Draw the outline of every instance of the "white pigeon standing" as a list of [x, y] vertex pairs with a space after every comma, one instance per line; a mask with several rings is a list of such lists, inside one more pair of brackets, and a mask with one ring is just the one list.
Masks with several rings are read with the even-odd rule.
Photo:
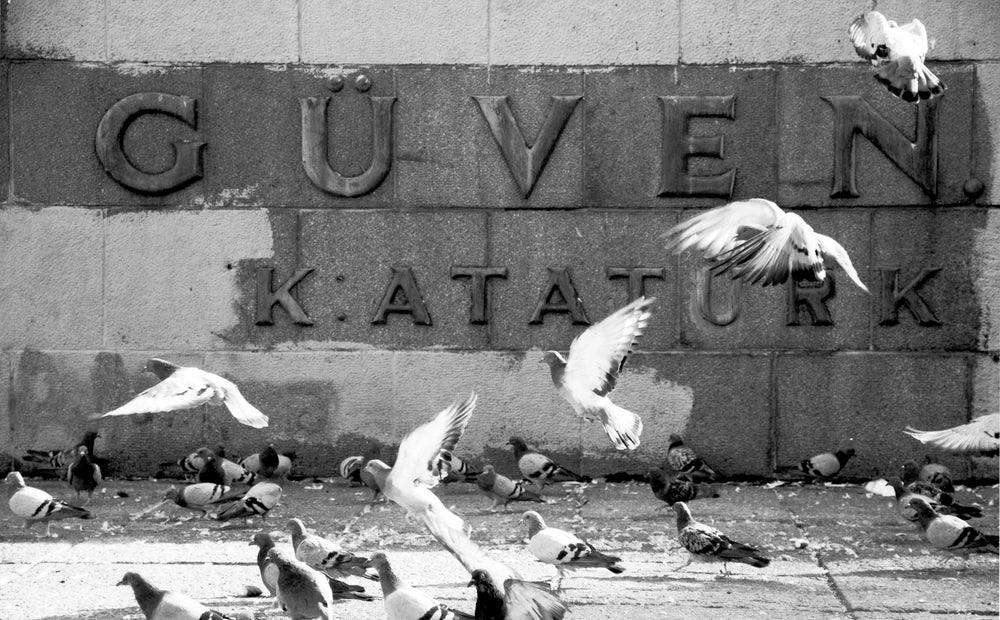
[[142, 392], [130, 401], [108, 413], [93, 415], [91, 419], [107, 417], [172, 411], [189, 409], [203, 405], [225, 405], [229, 411], [240, 423], [256, 428], [268, 427], [268, 418], [245, 399], [235, 384], [215, 374], [193, 367], [183, 367], [161, 359], [154, 358], [148, 361], [143, 370], [156, 374], [161, 379], [159, 383]]
[[622, 573], [625, 569], [618, 565], [622, 558], [607, 555], [595, 549], [593, 545], [582, 540], [570, 532], [560, 529], [547, 526], [539, 513], [535, 511], [526, 511], [521, 518], [528, 523], [528, 550], [540, 561], [555, 566], [557, 572], [554, 582], [553, 590], [559, 592], [566, 569], [587, 568], [604, 568], [616, 574]]
[[376, 552], [371, 558], [370, 563], [378, 572], [383, 595], [383, 603], [388, 620], [439, 620], [474, 619], [473, 615], [450, 609], [437, 601], [426, 593], [411, 586], [397, 576], [384, 552]]
[[24, 520], [25, 529], [29, 528], [35, 521], [44, 521], [46, 525], [45, 537], [54, 537], [50, 529], [52, 520], [71, 518], [93, 519], [93, 515], [87, 510], [53, 498], [49, 493], [37, 488], [26, 486], [23, 477], [19, 472], [13, 471], [6, 476], [5, 481], [9, 486], [9, 507], [16, 516]]
[[580, 417], [590, 421], [599, 421], [618, 450], [635, 450], [640, 444], [640, 436], [643, 426], [640, 416], [612, 403], [607, 396], [614, 387], [627, 358], [651, 315], [649, 308], [656, 298], [640, 297], [579, 334], [572, 342], [567, 357], [554, 350], [545, 352], [543, 359], [550, 367], [552, 379], [560, 394]]
[[839, 265], [857, 286], [867, 292], [844, 247], [832, 238], [818, 233], [797, 214], [784, 211], [773, 202], [765, 199], [754, 198], [717, 207], [688, 219], [669, 229], [662, 237], [667, 241], [667, 249], [679, 253], [693, 247], [703, 253], [704, 258], [713, 262], [712, 271], [715, 276], [732, 271], [732, 278], [764, 286], [781, 284], [789, 280], [822, 282], [826, 277], [826, 269]]
[[890, 93], [909, 102], [917, 102], [921, 99], [928, 99], [943, 92], [946, 87], [923, 63], [929, 47], [926, 29], [918, 18], [902, 26], [886, 19], [879, 11], [869, 11], [856, 18], [848, 28], [854, 48], [860, 57], [867, 60], [876, 68], [874, 78], [887, 87]]
[[977, 417], [967, 424], [936, 431], [921, 431], [908, 426], [903, 432], [913, 437], [923, 443], [953, 454], [992, 456], [1000, 455], [1000, 412]]

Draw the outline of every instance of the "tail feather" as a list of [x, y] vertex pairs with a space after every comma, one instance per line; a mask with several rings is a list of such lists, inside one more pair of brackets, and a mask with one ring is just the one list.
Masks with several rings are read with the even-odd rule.
[[770, 559], [761, 555], [758, 548], [748, 545], [734, 542], [730, 548], [721, 552], [719, 557], [727, 561], [741, 562], [755, 567], [762, 568], [770, 565]]
[[640, 416], [610, 402], [601, 412], [602, 423], [607, 434], [618, 450], [636, 450], [640, 444], [640, 438], [643, 428], [643, 424]]

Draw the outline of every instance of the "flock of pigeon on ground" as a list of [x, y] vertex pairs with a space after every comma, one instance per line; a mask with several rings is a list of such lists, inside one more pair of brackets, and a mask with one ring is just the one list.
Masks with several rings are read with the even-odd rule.
[[[589, 567], [622, 573], [621, 559], [603, 552], [570, 532], [547, 526], [539, 511], [526, 511], [530, 553], [558, 570], [552, 584], [523, 581], [513, 568], [498, 561], [471, 539], [469, 526], [431, 491], [441, 480], [473, 483], [493, 501], [491, 511], [517, 501], [544, 503], [541, 492], [549, 483], [590, 481], [528, 447], [519, 436], [509, 439], [523, 479], [515, 482], [488, 465], [476, 472], [454, 452], [477, 404], [474, 392], [409, 433], [400, 444], [394, 465], [367, 456], [350, 456], [341, 463], [340, 474], [373, 490], [372, 504], [381, 494], [406, 510], [407, 519], [421, 523], [469, 572], [478, 596], [473, 614], [447, 608], [396, 575], [386, 554], [379, 552], [368, 558], [347, 551], [335, 542], [310, 533], [299, 518], [288, 521], [293, 551], [280, 550], [266, 531], [253, 535], [261, 579], [276, 602], [292, 619], [332, 618], [334, 599], [374, 600], [362, 587], [345, 582], [350, 577], [380, 581], [386, 615], [390, 620], [505, 619], [561, 619], [568, 609], [558, 596], [565, 570]], [[668, 249], [678, 253], [694, 247], [711, 263], [713, 272], [767, 287], [792, 280], [823, 281], [828, 267], [841, 267], [856, 285], [867, 292], [845, 249], [836, 240], [815, 232], [799, 215], [785, 212], [767, 199], [750, 199], [712, 209], [679, 224], [665, 234]], [[581, 418], [600, 422], [617, 450], [635, 450], [640, 444], [642, 419], [608, 399], [626, 360], [650, 318], [653, 298], [639, 298], [582, 332], [572, 343], [567, 357], [554, 350], [543, 354], [558, 392]], [[283, 493], [281, 483], [291, 470], [291, 459], [271, 446], [236, 463], [221, 451], [202, 448], [178, 462], [197, 482], [169, 490], [164, 500], [220, 520], [259, 516], [262, 524]], [[701, 483], [717, 479], [715, 472], [677, 435], [672, 435], [664, 467], [647, 475], [653, 494], [676, 511], [677, 534], [691, 561], [722, 562], [725, 575], [730, 561], [763, 568], [771, 561], [758, 549], [694, 519], [686, 502], [713, 492]], [[998, 553], [998, 536], [981, 533], [965, 520], [982, 516], [981, 506], [965, 506], [953, 499], [951, 476], [942, 465], [905, 463], [902, 478], [890, 478], [901, 517], [917, 524], [928, 542], [938, 549], [958, 554], [977, 552]], [[915, 103], [941, 93], [945, 87], [923, 63], [928, 47], [926, 32], [918, 19], [900, 26], [872, 10], [853, 21], [849, 30], [856, 51], [876, 67], [875, 78], [901, 99]], [[269, 419], [246, 400], [232, 382], [206, 371], [152, 358], [145, 367], [162, 380], [119, 408], [94, 418], [183, 410], [206, 404], [224, 405], [239, 422], [255, 428], [266, 428]], [[914, 438], [950, 453], [996, 455], [1000, 452], [1000, 414], [990, 414], [954, 428], [927, 432], [906, 428]], [[94, 516], [85, 508], [69, 504], [27, 484], [16, 470], [7, 476], [10, 509], [29, 526], [44, 521], [48, 537], [52, 520]], [[149, 619], [186, 618], [203, 620], [226, 617], [179, 593], [157, 589], [136, 572], [127, 572], [119, 584], [131, 586], [141, 610]], [[96, 432], [68, 451], [31, 451], [24, 460], [46, 461], [60, 467], [77, 494], [87, 493], [86, 506], [101, 481], [102, 461], [92, 454]], [[855, 453], [852, 449], [817, 455], [795, 468], [809, 479], [834, 477]], [[233, 484], [253, 485], [246, 491], [234, 491]]]

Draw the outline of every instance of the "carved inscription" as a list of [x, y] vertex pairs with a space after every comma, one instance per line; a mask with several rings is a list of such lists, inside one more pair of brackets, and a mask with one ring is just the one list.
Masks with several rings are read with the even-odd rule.
[[107, 173], [119, 183], [134, 191], [147, 194], [163, 194], [178, 190], [203, 176], [202, 159], [201, 155], [206, 143], [197, 141], [176, 141], [171, 143], [174, 153], [174, 163], [168, 170], [158, 173], [147, 173], [134, 166], [124, 152], [123, 142], [126, 131], [133, 121], [145, 114], [164, 114], [179, 119], [193, 129], [197, 129], [197, 100], [190, 97], [151, 92], [130, 95], [113, 104], [105, 113], [98, 126], [95, 139], [95, 146], [98, 159]]
[[732, 168], [718, 175], [688, 175], [687, 158], [693, 156], [724, 157], [724, 136], [710, 136], [696, 137], [688, 135], [688, 123], [690, 118], [698, 116], [717, 116], [735, 120], [735, 95], [721, 96], [659, 96], [663, 116], [661, 154], [661, 170], [659, 196], [713, 196], [731, 198], [734, 188], [736, 169]]
[[385, 324], [389, 313], [410, 314], [415, 325], [432, 325], [432, 321], [416, 282], [412, 269], [407, 266], [394, 266], [390, 268], [393, 274], [381, 301], [371, 322], [373, 324]]
[[380, 185], [390, 170], [392, 158], [392, 110], [396, 97], [369, 97], [372, 108], [372, 160], [364, 172], [356, 176], [345, 176], [333, 170], [328, 159], [327, 107], [330, 97], [305, 97], [299, 99], [302, 118], [302, 159], [306, 175], [315, 186], [330, 194], [346, 197], [357, 197], [371, 192]]
[[[712, 276], [710, 266], [704, 266], [696, 272], [696, 291], [693, 299], [699, 315], [706, 321], [717, 326], [727, 326], [736, 321], [740, 314], [742, 305], [742, 287], [738, 281], [729, 280], [726, 289], [724, 296], [726, 303], [718, 304], [718, 292], [713, 298], [713, 290], [717, 288], [717, 278]], [[723, 305], [725, 309], [719, 309], [718, 305]]]
[[527, 198], [531, 192], [563, 129], [582, 96], [552, 96], [550, 109], [534, 141], [530, 146], [510, 108], [508, 96], [473, 96], [489, 126], [494, 137], [523, 196]]
[[585, 313], [584, 308], [572, 280], [569, 267], [548, 267], [548, 282], [541, 292], [532, 316], [529, 320], [529, 324], [540, 324], [544, 322], [543, 316], [548, 313], [566, 313], [570, 315], [573, 324], [584, 325], [589, 325], [590, 322]]
[[272, 290], [273, 267], [258, 267], [256, 271], [256, 325], [273, 325], [273, 307], [279, 304], [289, 315], [295, 324], [308, 326], [314, 324], [291, 294], [291, 290], [301, 282], [314, 269], [310, 268], [299, 269], [276, 290]]
[[450, 274], [452, 279], [462, 278], [466, 277], [470, 278], [470, 315], [469, 322], [473, 324], [484, 324], [489, 323], [485, 312], [488, 306], [487, 299], [487, 279], [492, 278], [507, 278], [507, 267], [461, 266], [452, 266]]
[[860, 133], [877, 147], [897, 166], [912, 179], [931, 197], [936, 197], [937, 181], [937, 121], [940, 98], [923, 101], [917, 108], [916, 142], [912, 142], [860, 96], [830, 96], [821, 98], [834, 109], [834, 179], [831, 197], [859, 197], [856, 180], [855, 136]]
[[835, 325], [832, 316], [825, 302], [835, 296], [835, 285], [832, 275], [828, 272], [825, 279], [818, 284], [794, 282], [787, 285], [787, 309], [786, 326], [800, 326], [800, 308], [805, 310], [809, 314], [811, 325], [826, 326]]
[[919, 295], [918, 290], [941, 270], [941, 267], [922, 268], [918, 275], [903, 287], [899, 288], [899, 269], [881, 269], [882, 282], [881, 301], [881, 316], [880, 325], [888, 326], [898, 324], [898, 309], [904, 304], [921, 326], [938, 326], [942, 324], [925, 300]]
[[627, 267], [607, 267], [606, 273], [609, 280], [627, 278], [628, 303], [645, 296], [645, 280], [649, 278], [665, 279], [666, 272], [665, 268]]

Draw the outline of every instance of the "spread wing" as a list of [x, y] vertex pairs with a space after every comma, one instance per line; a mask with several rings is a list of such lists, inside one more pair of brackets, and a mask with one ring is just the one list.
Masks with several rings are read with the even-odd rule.
[[824, 260], [824, 264], [828, 267], [836, 266], [842, 268], [856, 285], [867, 293], [869, 291], [860, 278], [850, 259], [845, 248], [838, 242], [832, 238], [815, 232], [815, 236], [819, 243], [819, 248]]
[[474, 391], [464, 402], [453, 404], [441, 412], [432, 420], [411, 431], [400, 443], [396, 461], [388, 475], [390, 484], [402, 489], [416, 484], [430, 488], [436, 485], [440, 479], [432, 473], [438, 454], [443, 450], [453, 450], [470, 420], [477, 401], [477, 396]]
[[755, 233], [764, 231], [773, 226], [785, 213], [773, 202], [763, 199], [751, 199], [744, 201], [739, 201], [715, 208], [688, 219], [675, 226], [661, 236], [667, 241], [667, 249], [679, 253], [692, 247], [703, 252], [706, 258], [712, 258], [733, 248], [739, 239], [749, 232]]
[[715, 258], [717, 262], [712, 268], [715, 275], [732, 272], [734, 278], [740, 278], [752, 284], [760, 283], [764, 286], [783, 283], [789, 279], [820, 280], [825, 276], [824, 264], [815, 232], [801, 217], [793, 213], [783, 213], [781, 217], [770, 227]]
[[649, 307], [656, 299], [642, 297], [616, 311], [598, 323], [588, 328], [572, 342], [563, 376], [563, 385], [572, 393], [593, 392], [603, 396], [612, 390], [628, 355], [636, 343], [651, 315]]
[[142, 392], [130, 401], [119, 407], [100, 416], [104, 417], [173, 411], [189, 409], [208, 403], [216, 394], [216, 388], [202, 377], [196, 374], [180, 372], [185, 369], [179, 369], [164, 380]]
[[923, 443], [928, 443], [944, 451], [962, 454], [974, 454], [978, 453], [995, 454], [1000, 450], [1000, 414], [991, 414], [976, 418], [971, 423], [937, 431], [920, 431], [907, 426], [905, 432]]
[[886, 49], [889, 24], [885, 17], [878, 11], [869, 11], [856, 18], [849, 27], [849, 32], [853, 46], [859, 56], [870, 61], [874, 64], [878, 63], [880, 59], [885, 57], [887, 53]]
[[545, 584], [514, 579], [507, 579], [504, 585], [508, 620], [561, 620], [569, 610], [566, 606]]

